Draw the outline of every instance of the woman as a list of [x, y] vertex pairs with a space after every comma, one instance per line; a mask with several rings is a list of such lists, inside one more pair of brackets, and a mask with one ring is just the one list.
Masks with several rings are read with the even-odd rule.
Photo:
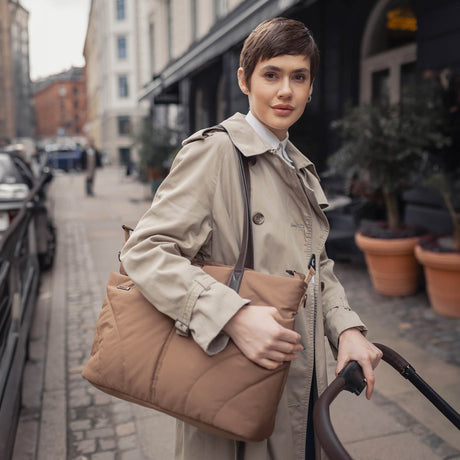
[[[319, 62], [319, 53], [310, 32], [301, 22], [277, 17], [262, 23], [247, 37], [241, 54], [238, 80], [241, 90], [248, 96], [250, 111], [247, 115], [236, 114], [222, 123], [228, 133], [211, 129], [199, 131], [185, 141], [173, 164], [170, 174], [159, 189], [150, 208], [142, 218], [122, 251], [122, 261], [126, 270], [145, 297], [175, 320], [178, 328], [189, 332], [206, 353], [211, 355], [222, 351], [230, 338], [249, 359], [266, 368], [275, 369], [286, 361], [292, 361], [287, 384], [279, 406], [274, 433], [267, 441], [239, 444], [207, 433], [177, 421], [176, 459], [232, 460], [238, 456], [247, 460], [300, 460], [320, 457], [320, 448], [315, 449], [310, 414], [313, 400], [326, 388], [325, 334], [338, 353], [337, 372], [353, 358], [360, 363], [368, 382], [367, 397], [371, 397], [374, 381], [373, 370], [380, 360], [381, 352], [364, 338], [365, 327], [348, 305], [343, 289], [333, 273], [333, 262], [328, 259], [324, 247], [329, 227], [323, 211], [327, 203], [313, 164], [288, 141], [288, 130], [301, 116], [312, 95], [314, 78]], [[310, 284], [307, 302], [298, 314], [294, 331], [283, 328], [277, 321], [276, 309], [271, 306], [247, 306], [247, 301], [229, 288], [215, 281], [189, 262], [195, 257], [231, 265], [235, 263], [241, 242], [243, 225], [243, 205], [236, 153], [233, 144], [250, 160], [251, 204], [255, 270], [281, 276], [289, 269], [305, 273], [312, 254], [318, 259], [315, 282]]]

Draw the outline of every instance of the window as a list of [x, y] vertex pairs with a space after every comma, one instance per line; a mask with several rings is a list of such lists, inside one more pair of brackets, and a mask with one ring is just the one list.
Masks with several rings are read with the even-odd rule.
[[219, 19], [224, 16], [227, 12], [227, 0], [214, 0], [214, 7], [215, 15], [216, 19]]
[[152, 76], [154, 75], [155, 71], [155, 31], [154, 24], [150, 22], [149, 27], [149, 40], [150, 62], [150, 72]]
[[389, 69], [385, 69], [373, 72], [371, 75], [371, 80], [372, 102], [375, 103], [389, 103], [390, 98], [389, 87]]
[[117, 55], [119, 59], [126, 59], [127, 57], [127, 41], [126, 37], [122, 36], [117, 38]]
[[400, 100], [402, 89], [415, 79], [416, 71], [417, 47], [416, 40], [417, 20], [408, 0], [378, 0], [371, 13], [367, 22], [362, 41], [361, 56], [360, 102], [365, 103], [381, 101], [396, 103]]
[[115, 0], [116, 2], [116, 16], [117, 20], [124, 20], [126, 17], [125, 0]]
[[60, 85], [58, 91], [60, 96], [65, 96], [66, 94], [66, 87], [64, 85]]
[[73, 94], [76, 95], [78, 94], [78, 87], [74, 87], [73, 90]]
[[172, 59], [173, 55], [173, 16], [171, 0], [167, 0], [167, 14], [168, 36], [168, 55], [169, 59]]
[[125, 148], [120, 148], [118, 149], [119, 153], [119, 160], [120, 164], [125, 165], [130, 161], [130, 148], [129, 148], [123, 147]]
[[76, 99], [74, 102], [74, 108], [77, 109], [78, 109], [78, 102]]
[[131, 120], [129, 116], [119, 116], [117, 117], [118, 125], [118, 134], [121, 135], [130, 135], [131, 133]]
[[191, 27], [192, 41], [195, 41], [198, 35], [198, 21], [197, 4], [197, 0], [192, 0], [191, 5]]
[[121, 75], [119, 76], [118, 77], [118, 94], [120, 98], [127, 98], [129, 93], [128, 88], [128, 79], [127, 75]]

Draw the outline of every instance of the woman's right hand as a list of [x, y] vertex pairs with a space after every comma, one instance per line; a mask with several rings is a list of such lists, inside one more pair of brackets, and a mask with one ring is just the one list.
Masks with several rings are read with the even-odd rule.
[[297, 332], [283, 327], [280, 323], [281, 318], [279, 312], [275, 307], [246, 305], [239, 310], [228, 322], [223, 329], [231, 338], [235, 344], [246, 357], [260, 366], [273, 370], [279, 367], [286, 361], [293, 361], [297, 356], [296, 352], [301, 351], [305, 348], [300, 344], [301, 336]]

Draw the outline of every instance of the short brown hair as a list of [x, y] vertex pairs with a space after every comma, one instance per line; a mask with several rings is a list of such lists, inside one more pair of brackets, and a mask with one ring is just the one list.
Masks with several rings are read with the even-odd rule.
[[302, 22], [296, 20], [280, 17], [266, 20], [257, 26], [245, 40], [240, 56], [240, 66], [243, 70], [243, 74], [247, 87], [250, 88], [250, 81], [255, 67], [260, 60], [265, 60], [282, 55], [302, 55], [310, 58], [310, 67], [311, 81], [313, 81], [319, 65], [319, 51], [317, 46], [310, 31]]

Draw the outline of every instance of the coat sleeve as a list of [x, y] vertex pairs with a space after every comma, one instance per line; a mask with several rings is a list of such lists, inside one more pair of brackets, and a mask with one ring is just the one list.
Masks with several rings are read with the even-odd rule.
[[333, 271], [334, 262], [328, 258], [325, 250], [323, 250], [320, 259], [320, 287], [322, 294], [323, 317], [325, 333], [333, 347], [338, 348], [339, 336], [344, 330], [355, 327], [366, 334], [367, 329], [360, 319], [357, 313], [353, 311], [350, 307], [343, 287], [335, 275]]
[[177, 155], [170, 173], [157, 191], [151, 207], [140, 220], [131, 236], [122, 249], [121, 258], [125, 269], [140, 291], [156, 308], [176, 321], [177, 333], [185, 335], [190, 334], [206, 353], [212, 355], [224, 349], [229, 338], [222, 330], [226, 323], [241, 307], [249, 302], [227, 286], [218, 282], [198, 267], [192, 265], [190, 261], [199, 251], [202, 246], [212, 241], [213, 220], [212, 215], [216, 187], [221, 173], [224, 155], [234, 153], [223, 151], [209, 138], [194, 141], [184, 146]]

